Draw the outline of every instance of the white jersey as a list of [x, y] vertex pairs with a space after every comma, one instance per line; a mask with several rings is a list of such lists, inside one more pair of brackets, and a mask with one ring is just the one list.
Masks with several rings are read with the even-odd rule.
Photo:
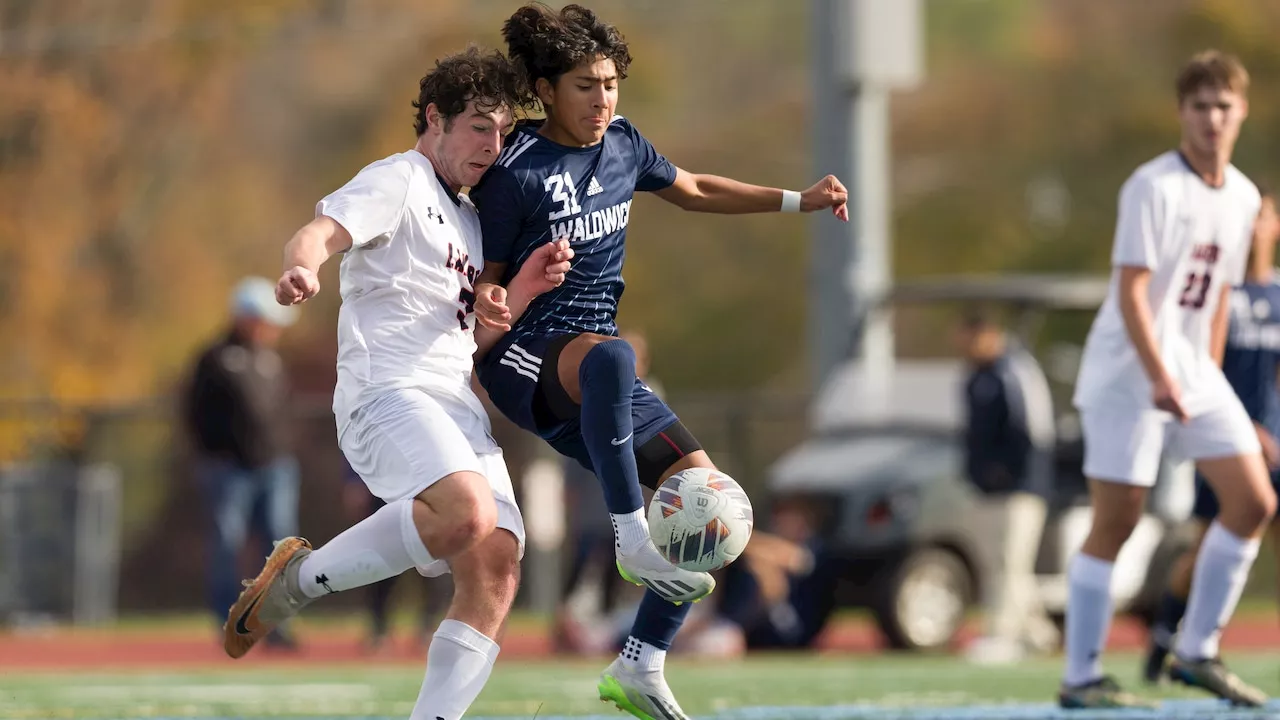
[[316, 204], [316, 214], [330, 217], [349, 231], [354, 244], [341, 261], [337, 377], [333, 406], [340, 437], [354, 412], [390, 388], [419, 387], [445, 392], [461, 400], [487, 420], [484, 410], [470, 385], [476, 343], [473, 336], [473, 289], [484, 259], [477, 212], [468, 197], [451, 192], [423, 154], [413, 149], [375, 162], [362, 169], [351, 181]]
[[1242, 282], [1251, 240], [1252, 227], [1260, 207], [1260, 194], [1256, 187], [1232, 165], [1226, 169], [1224, 184], [1217, 189], [1206, 184], [1179, 152], [1170, 151], [1141, 166], [1125, 183], [1120, 194], [1118, 218], [1112, 257], [1111, 289], [1093, 324], [1085, 345], [1074, 401], [1081, 408], [1117, 402], [1151, 408], [1151, 386], [1126, 329], [1117, 298], [1121, 266], [1146, 267], [1151, 273], [1148, 293], [1156, 345], [1167, 370], [1180, 386], [1185, 409], [1192, 414], [1210, 409], [1223, 397], [1232, 397], [1230, 388], [1210, 353], [1211, 325], [1224, 287]]

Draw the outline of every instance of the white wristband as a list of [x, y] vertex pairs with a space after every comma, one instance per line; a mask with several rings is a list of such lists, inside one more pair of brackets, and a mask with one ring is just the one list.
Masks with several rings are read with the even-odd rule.
[[783, 190], [782, 195], [781, 212], [788, 213], [800, 212], [801, 200], [801, 195], [799, 192], [790, 190]]

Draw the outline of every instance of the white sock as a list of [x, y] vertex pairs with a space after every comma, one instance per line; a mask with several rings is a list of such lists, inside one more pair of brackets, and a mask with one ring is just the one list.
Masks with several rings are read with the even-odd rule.
[[610, 515], [614, 530], [617, 547], [625, 554], [629, 554], [648, 543], [650, 536], [644, 509], [643, 507], [630, 513]]
[[1065, 641], [1066, 666], [1063, 681], [1067, 686], [1077, 686], [1096, 680], [1102, 676], [1101, 655], [1105, 648], [1113, 613], [1113, 604], [1110, 592], [1114, 564], [1079, 552], [1070, 562], [1068, 570], [1068, 605], [1066, 610]]
[[432, 559], [413, 524], [412, 513], [413, 498], [406, 498], [387, 505], [315, 550], [300, 563], [298, 580], [301, 591], [310, 598], [371, 584], [398, 575], [415, 566], [429, 564]]
[[1249, 571], [1259, 551], [1260, 540], [1246, 540], [1235, 535], [1215, 521], [1206, 533], [1197, 557], [1186, 614], [1177, 637], [1176, 655], [1188, 660], [1198, 660], [1218, 657], [1222, 628], [1228, 623], [1239, 601], [1248, 578]]
[[629, 636], [620, 655], [624, 665], [633, 671], [648, 672], [661, 672], [664, 668], [667, 651], [637, 639], [633, 636]]
[[441, 622], [428, 649], [426, 674], [410, 720], [459, 720], [477, 698], [488, 679], [499, 651], [499, 646], [492, 640], [466, 624], [455, 620], [447, 619]]

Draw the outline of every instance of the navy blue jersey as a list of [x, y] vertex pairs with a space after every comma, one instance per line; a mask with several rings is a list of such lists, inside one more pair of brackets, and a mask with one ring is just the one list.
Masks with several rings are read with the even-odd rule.
[[615, 316], [624, 287], [622, 272], [626, 232], [634, 191], [657, 191], [673, 184], [677, 171], [625, 118], [615, 115], [600, 143], [584, 148], [563, 146], [537, 134], [541, 121], [520, 123], [508, 136], [499, 159], [469, 194], [480, 214], [485, 261], [507, 264], [503, 285], [514, 276], [519, 267], [538, 246], [556, 240], [568, 238], [576, 254], [563, 285], [536, 298], [512, 329], [518, 337], [567, 333], [616, 334]]
[[1280, 436], [1280, 397], [1277, 393], [1277, 370], [1280, 365], [1280, 280], [1263, 283], [1246, 283], [1233, 289], [1230, 298], [1230, 324], [1223, 364], [1223, 371], [1251, 418], [1268, 429], [1273, 435]]

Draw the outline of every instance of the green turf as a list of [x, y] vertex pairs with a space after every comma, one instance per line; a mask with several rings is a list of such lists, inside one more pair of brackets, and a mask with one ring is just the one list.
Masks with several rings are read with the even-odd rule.
[[[7, 674], [0, 677], [0, 717], [35, 718], [85, 717], [106, 718], [161, 717], [367, 716], [408, 718], [421, 679], [422, 667], [400, 664], [364, 664], [339, 666], [261, 667], [203, 671], [57, 674]], [[687, 711], [698, 717], [760, 707], [747, 716], [762, 719], [798, 714], [800, 708], [870, 704], [883, 708], [934, 708], [940, 717], [950, 717], [948, 708], [1015, 702], [1044, 704], [1053, 698], [1061, 661], [1039, 660], [1004, 668], [978, 668], [952, 658], [885, 655], [850, 659], [818, 657], [767, 657], [738, 662], [670, 662], [668, 672], [669, 682]], [[501, 662], [471, 715], [520, 717], [600, 714], [625, 718], [596, 700], [595, 682], [602, 663]], [[1231, 662], [1241, 675], [1273, 693], [1280, 693], [1280, 661], [1273, 655], [1235, 655]], [[1136, 658], [1120, 655], [1109, 659], [1108, 666], [1137, 690]], [[1159, 697], [1198, 698], [1198, 693], [1164, 687]], [[831, 718], [859, 716], [852, 711], [829, 714]], [[765, 709], [786, 707], [796, 711]]]

